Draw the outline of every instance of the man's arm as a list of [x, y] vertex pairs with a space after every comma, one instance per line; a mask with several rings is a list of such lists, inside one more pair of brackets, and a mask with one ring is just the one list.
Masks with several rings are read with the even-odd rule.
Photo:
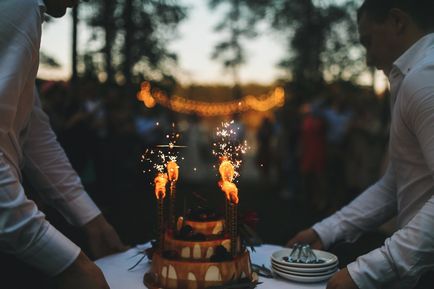
[[19, 181], [17, 173], [0, 151], [0, 250], [14, 255], [31, 265], [51, 276], [58, 274], [74, 262], [80, 252], [79, 248], [47, 222], [43, 213], [39, 211], [34, 203], [26, 197], [24, 190]]
[[13, 255], [35, 268], [37, 268], [50, 277], [53, 277], [50, 282], [56, 289], [89, 288], [108, 289], [107, 284], [102, 273], [97, 266], [86, 257], [77, 246], [47, 222], [43, 213], [38, 210], [34, 202], [26, 198], [23, 188], [19, 181], [17, 173], [0, 150], [0, 250]]
[[421, 274], [427, 270], [434, 268], [434, 197], [432, 197], [419, 212], [406, 226], [394, 233], [391, 237], [387, 239], [382, 247], [374, 250], [360, 257], [355, 262], [348, 264], [348, 270], [352, 278], [360, 289], [368, 288], [372, 289], [381, 288], [386, 284], [394, 282], [399, 279], [400, 285], [409, 286], [414, 285]]
[[44, 200], [55, 208], [73, 225], [83, 228], [87, 238], [92, 257], [98, 258], [127, 249], [112, 226], [105, 220], [100, 211], [85, 191], [80, 179], [75, 171], [72, 167], [64, 151], [59, 144], [53, 131], [50, 126], [48, 117], [42, 110], [39, 103], [39, 98], [36, 96], [37, 101], [33, 111], [29, 125], [24, 148], [25, 166], [24, 171], [32, 183], [38, 190]]
[[[71, 264], [79, 254], [80, 249], [49, 224], [33, 202], [27, 199], [21, 184], [17, 164], [21, 152], [11, 144], [11, 136], [18, 108], [20, 107], [20, 113], [24, 114], [32, 110], [32, 104], [26, 103], [32, 97], [28, 97], [27, 92], [33, 93], [34, 81], [38, 64], [38, 54], [42, 16], [41, 8], [37, 1], [19, 0], [11, 0], [7, 1], [0, 1], [0, 162], [0, 250], [10, 253], [50, 275], [55, 275]], [[53, 252], [62, 252], [62, 254], [53, 254]]]
[[80, 227], [86, 224], [100, 214], [101, 212], [85, 191], [79, 177], [71, 165], [66, 155], [57, 140], [55, 135], [50, 126], [48, 117], [42, 110], [39, 102], [39, 98], [35, 92], [36, 103], [33, 109], [27, 130], [23, 147], [24, 159], [25, 161], [23, 171], [41, 196], [46, 202], [55, 208], [73, 225]]
[[[385, 284], [399, 280], [400, 285], [412, 287], [423, 272], [434, 269], [434, 198], [432, 190], [431, 195], [410, 222], [386, 240], [382, 247], [358, 258], [355, 262], [348, 265], [348, 270], [352, 278], [360, 288], [380, 288]], [[413, 89], [421, 86], [414, 84], [421, 84], [418, 79], [414, 79], [413, 86], [404, 88], [415, 92], [408, 98], [403, 110], [403, 116], [409, 129], [413, 132], [417, 140], [432, 178], [434, 179], [434, 86], [417, 89]], [[428, 79], [422, 77], [419, 79]]]

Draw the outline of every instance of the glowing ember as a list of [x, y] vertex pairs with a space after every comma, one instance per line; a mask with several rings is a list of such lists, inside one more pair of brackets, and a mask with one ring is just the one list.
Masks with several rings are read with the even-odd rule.
[[163, 173], [159, 173], [155, 178], [154, 180], [155, 186], [155, 194], [157, 199], [164, 199], [166, 195], [166, 185], [168, 180], [167, 175]]
[[234, 183], [226, 181], [222, 181], [224, 182], [220, 182], [220, 185], [222, 190], [225, 194], [227, 199], [231, 201], [233, 203], [238, 204], [239, 200], [238, 195], [238, 189]]
[[236, 204], [237, 204], [239, 200], [238, 197], [238, 190], [236, 186], [232, 181], [234, 177], [235, 173], [234, 167], [231, 162], [224, 157], [219, 167], [219, 171], [222, 179], [219, 183], [220, 186], [222, 190], [225, 194], [227, 199], [228, 200]]
[[176, 162], [174, 161], [169, 161], [167, 164], [167, 168], [169, 181], [176, 181], [178, 180], [179, 172], [179, 168]]
[[235, 173], [234, 167], [230, 161], [225, 158], [224, 157], [219, 167], [219, 172], [221, 176], [222, 181], [227, 182], [232, 182], [234, 177]]

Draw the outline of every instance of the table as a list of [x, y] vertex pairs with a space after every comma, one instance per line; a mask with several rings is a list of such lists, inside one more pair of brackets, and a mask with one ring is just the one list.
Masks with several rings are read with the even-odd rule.
[[[146, 287], [143, 283], [143, 275], [150, 269], [150, 265], [146, 257], [132, 270], [128, 272], [128, 268], [132, 267], [142, 256], [136, 254], [145, 248], [150, 247], [149, 243], [146, 244], [139, 245], [125, 252], [108, 256], [95, 261], [97, 265], [102, 271], [111, 289], [145, 289]], [[280, 278], [270, 279], [260, 277], [259, 281], [264, 283], [257, 286], [258, 289], [326, 289], [326, 282], [314, 283], [299, 283]], [[264, 264], [269, 268], [271, 267], [270, 262], [270, 256], [273, 252], [282, 248], [283, 247], [272, 245], [263, 245], [255, 248], [255, 252], [250, 252], [252, 263], [260, 265]]]

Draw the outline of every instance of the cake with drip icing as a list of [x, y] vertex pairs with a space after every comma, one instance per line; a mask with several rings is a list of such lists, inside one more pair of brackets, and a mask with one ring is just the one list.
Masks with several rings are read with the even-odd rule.
[[236, 248], [234, 257], [231, 253], [231, 238], [225, 230], [225, 220], [210, 217], [202, 211], [203, 218], [191, 218], [192, 213], [185, 217], [179, 217], [175, 230], [166, 229], [164, 233], [163, 245], [153, 253], [150, 271], [145, 274], [144, 283], [150, 289], [158, 288], [169, 289], [200, 289], [232, 283], [238, 283], [242, 282], [249, 284], [257, 281], [257, 274], [252, 271], [249, 253], [241, 243], [240, 239], [237, 235]]

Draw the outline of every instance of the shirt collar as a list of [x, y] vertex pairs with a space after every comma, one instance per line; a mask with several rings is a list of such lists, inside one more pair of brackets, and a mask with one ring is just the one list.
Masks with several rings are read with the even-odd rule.
[[396, 69], [398, 69], [400, 73], [404, 76], [426, 55], [427, 48], [434, 45], [434, 32], [426, 35], [421, 38], [416, 42], [399, 57], [393, 64], [393, 68], [391, 72], [390, 78], [393, 78], [397, 73]]

